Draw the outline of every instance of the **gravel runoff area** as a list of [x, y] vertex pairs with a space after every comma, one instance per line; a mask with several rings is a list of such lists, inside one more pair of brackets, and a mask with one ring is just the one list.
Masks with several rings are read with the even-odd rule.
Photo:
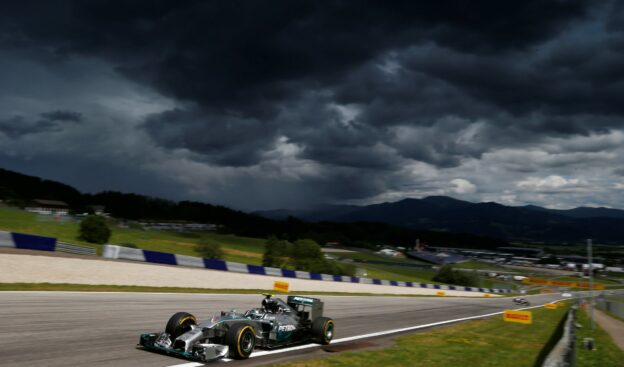
[[[202, 269], [98, 259], [86, 259], [0, 253], [0, 283], [62, 283], [104, 285], [124, 285], [166, 287], [181, 287], [219, 289], [272, 289], [274, 280], [287, 280], [290, 284], [291, 292], [301, 291], [338, 292], [419, 295], [435, 295], [438, 290], [432, 289], [389, 286], [284, 278]], [[445, 290], [446, 296], [483, 297], [484, 293]]]

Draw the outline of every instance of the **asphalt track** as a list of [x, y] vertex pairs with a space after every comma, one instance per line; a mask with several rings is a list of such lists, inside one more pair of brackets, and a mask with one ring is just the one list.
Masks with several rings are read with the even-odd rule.
[[[235, 295], [124, 293], [36, 292], [0, 292], [0, 366], [142, 366], [159, 367], [188, 364], [188, 361], [146, 351], [136, 347], [139, 334], [145, 332], [162, 331], [169, 316], [178, 311], [187, 311], [196, 315], [200, 320], [208, 317], [214, 312], [235, 308], [240, 311], [259, 306], [262, 296], [246, 295]], [[343, 338], [473, 316], [477, 316], [501, 311], [506, 308], [516, 308], [510, 298], [392, 297], [351, 297], [323, 296], [326, 315], [334, 318], [336, 325], [335, 339]], [[214, 365], [241, 366], [267, 364], [295, 356], [323, 353], [318, 346], [301, 351], [273, 354], [244, 361], [218, 362]], [[561, 298], [560, 294], [527, 296], [534, 305]]]

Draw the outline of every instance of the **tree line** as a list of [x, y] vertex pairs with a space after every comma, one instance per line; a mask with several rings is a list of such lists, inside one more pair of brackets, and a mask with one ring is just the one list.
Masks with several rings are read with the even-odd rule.
[[492, 248], [504, 245], [505, 241], [471, 235], [442, 232], [413, 230], [381, 223], [368, 223], [364, 222], [348, 223], [321, 222], [317, 223], [305, 222], [293, 217], [282, 220], [272, 220], [253, 214], [231, 209], [223, 206], [191, 201], [183, 201], [179, 202], [130, 193], [107, 191], [94, 194], [81, 193], [73, 187], [57, 182], [0, 169], [0, 200], [12, 205], [25, 207], [31, 199], [41, 199], [60, 200], [66, 202], [74, 213], [92, 212], [92, 205], [102, 205], [112, 217], [130, 220], [150, 220], [183, 221], [217, 224], [220, 232], [256, 238], [266, 238], [273, 235], [291, 243], [304, 239], [309, 239], [319, 244], [330, 242], [337, 242], [346, 247], [374, 248], [378, 245], [391, 245], [412, 247], [417, 238], [430, 245], [481, 248]]

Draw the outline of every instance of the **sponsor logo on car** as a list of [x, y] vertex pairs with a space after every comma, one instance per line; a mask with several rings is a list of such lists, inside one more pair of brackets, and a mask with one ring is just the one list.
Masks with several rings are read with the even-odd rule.
[[283, 325], [278, 328], [278, 331], [282, 332], [293, 331], [297, 329], [295, 325]]
[[315, 303], [314, 302], [314, 300], [310, 298], [299, 297], [297, 296], [293, 298], [293, 301], [306, 303], [311, 304]]

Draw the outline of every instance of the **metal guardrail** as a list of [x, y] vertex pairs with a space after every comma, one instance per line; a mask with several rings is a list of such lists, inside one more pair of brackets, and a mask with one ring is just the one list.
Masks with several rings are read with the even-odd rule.
[[609, 312], [619, 317], [624, 318], [624, 302], [618, 302], [609, 300], [608, 295], [607, 298], [600, 297], [596, 299], [596, 308], [605, 311]]
[[555, 345], [547, 356], [542, 365], [542, 367], [574, 367], [576, 362], [575, 349], [575, 319], [576, 307], [573, 306], [568, 312], [566, 321], [563, 326], [563, 332], [560, 339]]
[[61, 252], [76, 254], [82, 255], [97, 256], [96, 249], [92, 247], [79, 245], [70, 244], [59, 242], [57, 242], [55, 250]]

